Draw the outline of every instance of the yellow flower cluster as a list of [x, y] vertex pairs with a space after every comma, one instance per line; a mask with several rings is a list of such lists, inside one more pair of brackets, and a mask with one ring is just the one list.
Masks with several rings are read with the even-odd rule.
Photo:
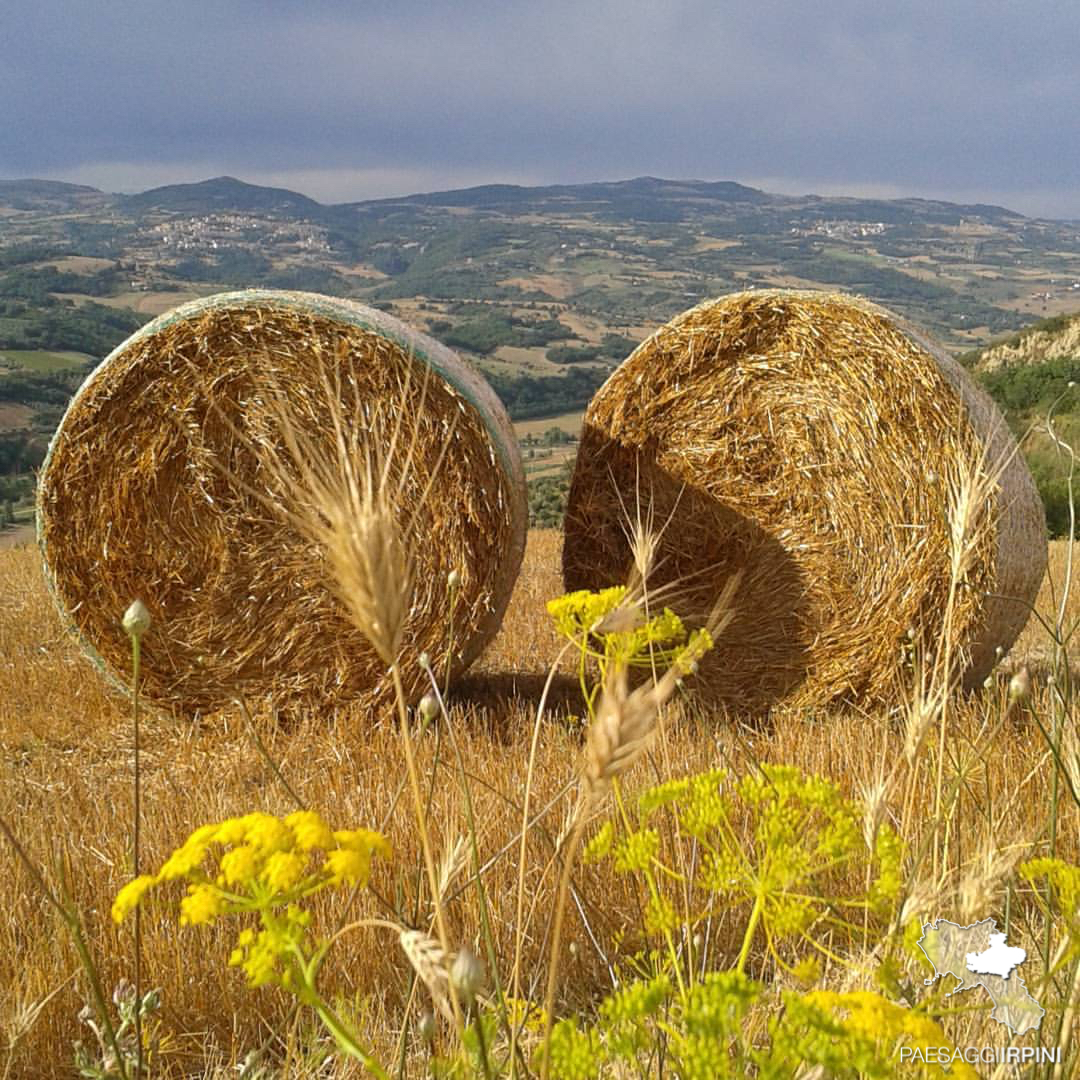
[[[713, 644], [706, 631], [700, 630], [689, 635], [681, 619], [668, 607], [648, 618], [643, 600], [628, 596], [625, 586], [616, 586], [597, 592], [579, 590], [549, 601], [546, 607], [559, 633], [579, 647], [584, 654], [593, 656], [602, 661], [617, 661], [627, 664], [647, 664], [657, 662], [679, 662], [681, 674], [688, 674], [696, 662]], [[591, 646], [590, 641], [599, 641], [599, 650]]]
[[578, 641], [595, 632], [604, 619], [618, 607], [627, 592], [625, 586], [616, 586], [595, 593], [588, 590], [579, 590], [548, 601], [547, 608], [560, 634], [574, 641]]
[[[846, 1031], [874, 1042], [891, 1052], [901, 1040], [918, 1049], [948, 1045], [949, 1041], [938, 1024], [925, 1014], [905, 1006], [900, 1006], [871, 991], [838, 992], [819, 990], [804, 995], [803, 1001], [813, 1008], [820, 1009], [840, 1022]], [[975, 1080], [977, 1073], [961, 1059], [951, 1063], [949, 1075], [965, 1080]]]
[[[153, 886], [173, 880], [187, 879], [187, 895], [180, 901], [180, 925], [207, 925], [223, 915], [250, 912], [261, 914], [263, 933], [243, 930], [230, 962], [244, 967], [254, 986], [272, 978], [280, 954], [302, 937], [309, 919], [296, 902], [325, 888], [340, 885], [367, 884], [373, 855], [390, 856], [390, 845], [380, 833], [364, 829], [332, 831], [320, 815], [311, 811], [298, 811], [281, 818], [260, 811], [198, 828], [172, 853], [155, 875], [141, 875], [121, 888], [112, 905], [112, 918], [120, 924]], [[206, 866], [214, 848], [222, 849], [215, 868]], [[283, 918], [273, 914], [283, 906], [286, 910]]]
[[310, 913], [295, 904], [289, 904], [283, 917], [263, 917], [263, 929], [258, 932], [251, 928], [243, 929], [237, 939], [237, 945], [231, 952], [228, 963], [243, 969], [251, 986], [256, 987], [278, 980], [287, 988], [293, 988], [292, 972], [287, 965], [279, 972], [280, 958], [294, 950], [301, 950], [311, 919]]

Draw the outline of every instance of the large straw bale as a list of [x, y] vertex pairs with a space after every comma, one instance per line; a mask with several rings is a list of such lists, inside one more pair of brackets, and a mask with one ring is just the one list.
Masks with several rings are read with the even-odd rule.
[[[242, 695], [294, 706], [378, 701], [387, 693], [388, 669], [346, 614], [319, 546], [287, 516], [313, 512], [290, 480], [302, 475], [284, 432], [292, 424], [303, 447], [337, 454], [332, 413], [345, 418], [349, 450], [379, 467], [388, 456], [394, 518], [416, 560], [401, 662], [411, 691], [423, 684], [416, 659], [426, 651], [437, 668], [460, 672], [475, 658], [500, 624], [523, 554], [527, 515], [523, 472], [514, 434], [503, 408], [483, 379], [442, 346], [388, 315], [348, 301], [302, 293], [250, 290], [193, 301], [153, 321], [115, 350], [93, 373], [70, 404], [52, 443], [39, 483], [38, 527], [46, 574], [62, 614], [106, 672], [122, 683], [131, 661], [119, 619], [134, 597], [144, 600], [154, 620], [144, 645], [143, 693], [157, 705], [187, 713], [214, 709]], [[453, 570], [461, 576], [456, 590], [446, 585]]]
[[[627, 520], [642, 519], [664, 529], [653, 587], [678, 581], [681, 607], [703, 613], [731, 573], [742, 571], [734, 619], [696, 681], [733, 708], [758, 710], [781, 700], [810, 707], [848, 698], [865, 702], [895, 700], [901, 657], [921, 654], [932, 665], [938, 642], [947, 638], [970, 687], [986, 677], [998, 647], [1007, 650], [1024, 624], [1044, 571], [1047, 548], [1043, 507], [1029, 473], [996, 406], [942, 350], [888, 311], [855, 297], [814, 292], [749, 291], [705, 302], [675, 318], [639, 346], [597, 393], [587, 412], [565, 520], [564, 577], [570, 590], [625, 582], [631, 565]], [[947, 634], [943, 625], [949, 594], [955, 505], [948, 492], [960, 482], [966, 473], [1000, 474], [972, 511], [968, 553]]]

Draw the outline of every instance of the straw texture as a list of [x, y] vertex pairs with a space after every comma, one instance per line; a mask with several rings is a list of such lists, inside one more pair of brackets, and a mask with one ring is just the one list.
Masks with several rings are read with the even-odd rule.
[[894, 701], [902, 660], [920, 649], [930, 662], [942, 631], [954, 553], [955, 490], [963, 475], [980, 477], [950, 634], [969, 686], [986, 677], [998, 646], [1007, 650], [1025, 622], [1046, 565], [1045, 518], [1037, 490], [995, 405], [943, 351], [888, 311], [853, 296], [788, 291], [751, 291], [706, 302], [680, 315], [640, 345], [598, 392], [588, 409], [568, 503], [563, 573], [569, 590], [624, 582], [632, 564], [628, 521], [647, 519], [663, 530], [652, 587], [678, 581], [682, 610], [705, 612], [731, 573], [742, 571], [733, 621], [702, 665], [698, 685], [735, 709], [759, 710], [779, 701], [811, 707], [838, 700]]
[[[270, 695], [281, 705], [376, 704], [388, 691], [387, 667], [346, 614], [329, 578], [326, 555], [288, 516], [313, 512], [299, 503], [282, 427], [283, 410], [305, 445], [337, 452], [331, 414], [345, 419], [349, 446], [379, 466], [386, 455], [394, 515], [414, 562], [401, 658], [410, 690], [423, 684], [416, 657], [427, 651], [436, 668], [460, 672], [478, 655], [501, 621], [523, 554], [528, 509], [521, 463], [509, 418], [486, 383], [445, 348], [390, 316], [355, 303], [311, 294], [253, 290], [195, 300], [151, 322], [111, 354], [76, 394], [55, 436], [38, 485], [38, 533], [48, 578], [60, 610], [92, 656], [121, 684], [130, 649], [119, 622], [131, 599], [142, 598], [154, 618], [143, 651], [144, 694], [157, 705], [187, 713], [215, 709], [234, 698]], [[461, 585], [448, 589], [448, 574], [457, 570]]]

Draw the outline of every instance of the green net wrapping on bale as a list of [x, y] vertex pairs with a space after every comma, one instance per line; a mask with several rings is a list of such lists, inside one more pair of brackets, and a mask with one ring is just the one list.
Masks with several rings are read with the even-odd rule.
[[[389, 691], [388, 668], [347, 614], [328, 571], [326, 553], [291, 517], [320, 512], [304, 504], [302, 459], [357, 454], [361, 477], [370, 463], [391, 493], [392, 513], [414, 561], [400, 660], [410, 693], [425, 684], [417, 659], [426, 652], [438, 673], [459, 674], [479, 653], [500, 625], [524, 552], [528, 504], [517, 441], [503, 407], [483, 379], [447, 349], [396, 319], [358, 303], [305, 293], [248, 290], [192, 301], [150, 322], [109, 355], [76, 394], [59, 426], [38, 482], [38, 534], [48, 580], [62, 615], [94, 659], [121, 685], [128, 677], [131, 649], [119, 622], [130, 601], [141, 597], [154, 619], [143, 645], [142, 693], [159, 707], [188, 714], [218, 708], [238, 698], [265, 698], [288, 707], [380, 703]], [[335, 414], [347, 430], [336, 434]]]
[[[896, 316], [858, 297], [814, 292], [750, 291], [706, 302], [680, 315], [643, 342], [598, 391], [587, 411], [566, 513], [563, 570], [568, 590], [626, 583], [632, 563], [628, 524], [639, 517], [662, 532], [651, 589], [674, 583], [678, 611], [706, 612], [730, 575], [741, 571], [734, 617], [694, 681], [704, 692], [734, 709], [758, 711], [778, 702], [815, 707], [839, 700], [895, 702], [900, 661], [911, 638], [929, 663], [945, 634], [970, 687], [987, 677], [999, 647], [1007, 651], [1026, 621], [1047, 564], [1044, 508], [1025, 464], [994, 403], [945, 352]], [[952, 574], [958, 486], [977, 475], [993, 477], [977, 507], [969, 502], [968, 546], [947, 636], [943, 624]]]

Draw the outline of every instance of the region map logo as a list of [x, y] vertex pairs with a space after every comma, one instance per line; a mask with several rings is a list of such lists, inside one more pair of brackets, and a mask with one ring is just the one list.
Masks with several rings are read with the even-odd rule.
[[936, 974], [925, 982], [929, 985], [939, 978], [953, 977], [957, 982], [947, 996], [982, 987], [994, 1002], [991, 1018], [1008, 1027], [1017, 1037], [1038, 1028], [1046, 1012], [1031, 995], [1016, 970], [1028, 958], [1025, 949], [1007, 945], [1005, 933], [999, 933], [993, 917], [966, 926], [942, 919], [923, 925], [923, 935], [917, 943], [934, 968]]
[[[953, 980], [946, 996], [982, 988], [994, 1004], [990, 1016], [1018, 1037], [1039, 1029], [1045, 1014], [1044, 1008], [1032, 997], [1017, 970], [1027, 959], [1026, 949], [1008, 945], [1006, 933], [998, 932], [995, 919], [989, 918], [965, 926], [943, 919], [922, 924], [923, 936], [916, 942], [934, 969], [934, 977], [924, 980], [927, 986], [938, 980]], [[969, 1064], [1026, 1064], [1038, 1062], [1061, 1064], [1061, 1047], [1018, 1046], [1014, 1044], [1006, 1046], [960, 1047], [906, 1046], [900, 1047], [899, 1058], [902, 1063], [948, 1066], [961, 1062]]]

